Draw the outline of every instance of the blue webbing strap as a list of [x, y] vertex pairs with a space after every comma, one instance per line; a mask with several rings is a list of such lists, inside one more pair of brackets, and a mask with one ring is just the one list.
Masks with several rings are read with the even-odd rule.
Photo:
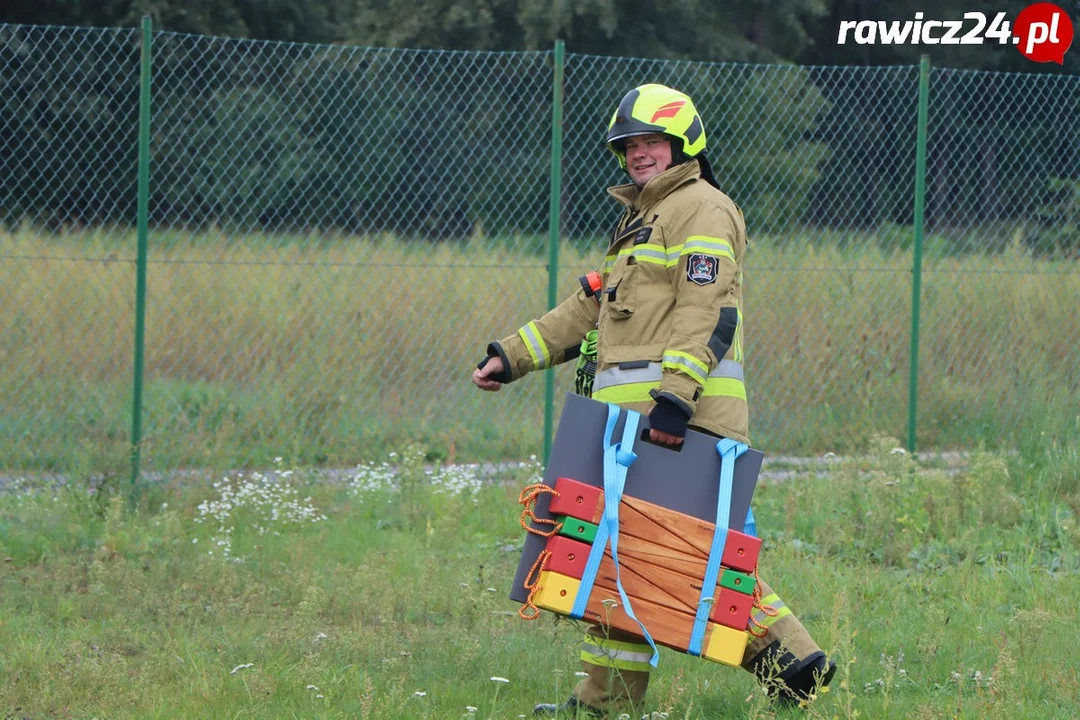
[[631, 603], [622, 586], [617, 550], [619, 526], [618, 509], [623, 493], [627, 470], [637, 457], [632, 450], [641, 414], [628, 410], [621, 443], [612, 444], [614, 429], [620, 412], [618, 406], [609, 403], [608, 410], [609, 414], [604, 437], [604, 482], [605, 506], [602, 520], [598, 528], [570, 615], [579, 619], [583, 616], [609, 537], [616, 571], [616, 585], [626, 614], [640, 626], [643, 636], [653, 650], [650, 666], [656, 667], [659, 659], [659, 653], [653, 640], [644, 625], [633, 612]]
[[744, 524], [743, 533], [753, 537], [758, 537], [757, 532], [755, 519], [752, 510], [752, 508], [748, 507], [746, 520]]
[[[581, 580], [574, 604], [570, 612], [571, 617], [579, 619], [583, 617], [588, 598], [591, 593], [597, 571], [605, 549], [608, 532], [607, 524], [602, 520], [599, 524]], [[604, 435], [603, 444], [605, 455], [605, 520], [606, 518], [608, 498], [606, 493], [607, 473], [606, 461], [607, 457], [607, 448], [611, 446], [614, 431], [619, 415], [619, 407], [608, 403], [608, 418]]]
[[746, 444], [724, 438], [717, 443], [716, 448], [721, 457], [720, 484], [718, 493], [717, 516], [712, 543], [690, 641], [687, 650], [689, 654], [700, 656], [703, 639], [712, 607], [715, 601], [716, 585], [730, 520], [731, 501], [733, 489], [733, 479], [735, 460], [749, 449]]

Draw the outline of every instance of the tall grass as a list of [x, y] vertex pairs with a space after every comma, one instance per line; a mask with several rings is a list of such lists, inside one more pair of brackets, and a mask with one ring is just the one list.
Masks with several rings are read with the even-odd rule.
[[[506, 335], [545, 310], [547, 279], [540, 239], [524, 238], [435, 245], [379, 237], [186, 235], [161, 231], [151, 234], [147, 323], [143, 458], [149, 468], [266, 466], [274, 455], [286, 451], [305, 463], [346, 464], [405, 439], [422, 440], [435, 456], [480, 459], [527, 457], [541, 446], [544, 381], [533, 375], [495, 395], [477, 393], [467, 379], [488, 341]], [[754, 238], [745, 270], [747, 370], [754, 444], [769, 453], [863, 450], [875, 432], [905, 435], [911, 322], [910, 254], [889, 248], [876, 236], [807, 234], [796, 238]], [[130, 437], [134, 322], [134, 237], [128, 233], [81, 233], [58, 238], [25, 230], [0, 234], [0, 399], [0, 468], [60, 468], [104, 463], [123, 456]], [[958, 257], [931, 254], [925, 265], [919, 367], [919, 442], [925, 448], [1016, 447], [1017, 433], [1040, 424], [1075, 426], [1080, 364], [1073, 347], [1080, 336], [1080, 275], [1075, 264], [1035, 260], [1016, 247], [996, 255]], [[560, 250], [560, 295], [571, 292], [580, 273], [598, 264], [602, 249], [567, 243]], [[572, 368], [557, 369], [557, 399], [572, 387]]]
[[[423, 448], [402, 448], [401, 457], [380, 456], [333, 484], [282, 461], [273, 475], [232, 474], [214, 484], [164, 483], [149, 487], [137, 511], [128, 512], [118, 485], [27, 486], [0, 495], [0, 706], [12, 717], [118, 718], [297, 717], [378, 719], [511, 718], [529, 714], [534, 702], [564, 700], [576, 680], [580, 627], [546, 613], [536, 622], [521, 621], [507, 596], [525, 535], [518, 523], [517, 490], [539, 471], [530, 465], [507, 472], [499, 485], [478, 483], [475, 466], [425, 468]], [[749, 674], [665, 649], [642, 711], [672, 718], [882, 718], [1073, 719], [1080, 704], [1080, 659], [1075, 651], [1080, 572], [1080, 458], [1075, 447], [1043, 438], [1016, 455], [977, 454], [969, 470], [953, 475], [920, 467], [883, 437], [870, 442], [867, 457], [831, 465], [828, 475], [759, 486], [753, 500], [764, 545], [760, 571], [841, 668], [830, 689], [801, 711], [784, 711], [771, 706]]]

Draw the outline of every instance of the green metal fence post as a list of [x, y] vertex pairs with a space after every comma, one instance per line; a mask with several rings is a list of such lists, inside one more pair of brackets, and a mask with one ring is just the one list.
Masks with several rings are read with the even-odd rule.
[[140, 468], [141, 420], [143, 385], [147, 279], [149, 180], [150, 111], [151, 107], [151, 53], [152, 21], [148, 15], [142, 18], [142, 40], [140, 76], [137, 201], [137, 254], [136, 307], [134, 349], [133, 398], [132, 412], [131, 503], [136, 504]]
[[[558, 250], [560, 241], [561, 187], [563, 104], [564, 42], [556, 39], [554, 47], [554, 69], [552, 99], [552, 136], [549, 220], [548, 299], [548, 308], [552, 309], [557, 305], [558, 273]], [[550, 453], [553, 435], [554, 415], [554, 371], [550, 369], [545, 374], [545, 393], [543, 461], [546, 465]]]
[[915, 453], [916, 449], [917, 423], [918, 367], [921, 291], [921, 275], [924, 225], [926, 157], [930, 61], [927, 55], [921, 57], [919, 84], [916, 159], [914, 197], [914, 236], [912, 302], [912, 314], [909, 391], [908, 435], [907, 448], [909, 453]]

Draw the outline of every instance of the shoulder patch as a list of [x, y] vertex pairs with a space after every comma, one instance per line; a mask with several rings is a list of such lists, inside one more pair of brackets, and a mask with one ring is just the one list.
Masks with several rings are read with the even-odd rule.
[[700, 253], [694, 253], [688, 256], [687, 269], [687, 278], [694, 283], [701, 285], [707, 285], [715, 282], [717, 277], [718, 263], [718, 258], [708, 255]]
[[646, 243], [651, 235], [652, 229], [651, 227], [645, 227], [637, 232], [633, 244], [638, 245]]

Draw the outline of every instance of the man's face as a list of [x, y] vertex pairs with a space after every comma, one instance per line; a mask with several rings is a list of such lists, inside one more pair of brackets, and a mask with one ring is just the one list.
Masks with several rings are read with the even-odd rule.
[[644, 186], [651, 178], [661, 173], [670, 167], [672, 163], [672, 154], [670, 141], [659, 133], [628, 137], [624, 142], [628, 173], [632, 181], [640, 187]]

